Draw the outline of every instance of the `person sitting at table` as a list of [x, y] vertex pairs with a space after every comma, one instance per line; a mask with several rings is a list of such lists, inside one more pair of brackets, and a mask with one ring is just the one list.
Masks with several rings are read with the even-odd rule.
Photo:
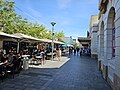
[[45, 62], [45, 50], [44, 48], [41, 52], [42, 57], [43, 61], [43, 65]]
[[1, 74], [4, 72], [5, 75], [6, 71], [6, 65], [7, 67], [8, 59], [7, 54], [3, 55], [4, 54], [0, 54], [1, 60], [0, 62], [2, 63], [1, 68], [0, 66]]
[[15, 56], [12, 52], [10, 55], [9, 53], [9, 57], [7, 61], [8, 61], [5, 66], [6, 66], [5, 69], [6, 67], [6, 71], [12, 71], [10, 72], [14, 75], [15, 72], [17, 72], [17, 63], [16, 54]]
[[1, 76], [3, 81], [3, 77], [2, 76], [4, 76], [6, 72], [4, 65], [6, 62], [5, 58], [4, 60], [3, 52], [1, 50], [0, 53], [0, 63], [2, 63], [0, 66], [0, 74]]
[[2, 63], [1, 68], [2, 71], [6, 72], [6, 68], [5, 70], [6, 66], [6, 65], [8, 61], [7, 55], [3, 55], [2, 51], [1, 53], [0, 51], [0, 62]]
[[5, 65], [8, 61], [8, 59], [7, 54], [3, 55], [1, 57], [1, 63], [2, 61]]
[[44, 55], [46, 56], [45, 59], [50, 59], [51, 55], [47, 55], [50, 54], [50, 52], [51, 52], [49, 48], [47, 48]]
[[12, 51], [7, 55], [8, 59], [8, 63], [12, 63], [14, 54], [13, 55], [13, 51]]
[[6, 64], [6, 66], [11, 65], [11, 64], [13, 60], [13, 53], [11, 52], [10, 54], [6, 55], [4, 55], [4, 61], [8, 62]]
[[45, 55], [47, 55], [47, 53], [50, 53], [50, 49], [48, 49], [45, 51]]
[[15, 55], [13, 53], [12, 51], [11, 53], [7, 55], [8, 54], [4, 55], [3, 59], [5, 63], [6, 61], [5, 65], [6, 69], [8, 69], [14, 66], [12, 65], [15, 63], [13, 63], [15, 60]]
[[2, 61], [3, 59], [3, 53], [1, 49], [0, 52], [0, 62], [4, 62]]

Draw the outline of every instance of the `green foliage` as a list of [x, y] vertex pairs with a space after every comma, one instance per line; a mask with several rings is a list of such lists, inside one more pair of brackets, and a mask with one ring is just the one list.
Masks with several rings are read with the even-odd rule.
[[[28, 22], [28, 19], [26, 18], [22, 18], [22, 16], [15, 13], [14, 6], [15, 6], [15, 2], [10, 2], [12, 1], [6, 0], [1, 2], [1, 0], [0, 1], [0, 8], [1, 6], [0, 13], [0, 28], [1, 30], [2, 26], [4, 31], [3, 32], [11, 34], [16, 33], [21, 33], [25, 34], [30, 35], [37, 38], [43, 38], [52, 39], [52, 32], [50, 30], [46, 30], [46, 27], [36, 22], [37, 23], [32, 23]], [[62, 41], [62, 39], [60, 38], [64, 37], [64, 35], [63, 31], [61, 32], [55, 32], [55, 39], [58, 40]]]
[[56, 40], [63, 41], [62, 39], [64, 36], [63, 30], [62, 32], [56, 32], [55, 34], [55, 38]]
[[1, 9], [1, 23], [2, 21], [1, 25], [2, 23], [1, 27], [3, 27], [4, 31], [4, 32], [8, 33], [12, 33], [15, 25], [15, 23], [14, 19], [16, 18], [16, 14], [14, 10], [14, 2], [7, 1], [3, 1], [1, 4], [2, 8]]

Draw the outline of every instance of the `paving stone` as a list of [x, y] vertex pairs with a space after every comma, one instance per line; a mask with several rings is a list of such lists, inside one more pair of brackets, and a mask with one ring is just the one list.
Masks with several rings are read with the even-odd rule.
[[[101, 74], [97, 68], [97, 61], [90, 58], [91, 57], [81, 56], [83, 57], [77, 56], [72, 56], [71, 55], [70, 60], [66, 61], [68, 58], [63, 57], [60, 62], [56, 61], [55, 62], [53, 61], [51, 62], [50, 60], [45, 66], [35, 67], [30, 67], [30, 69], [25, 71], [23, 71], [18, 75], [16, 75], [14, 79], [9, 79], [9, 78], [5, 80], [1, 85], [0, 83], [0, 90], [111, 90], [110, 86], [108, 85], [104, 79], [103, 79]], [[59, 68], [56, 68], [58, 64]], [[55, 63], [55, 67], [54, 65]], [[47, 66], [48, 64], [48, 68]]]

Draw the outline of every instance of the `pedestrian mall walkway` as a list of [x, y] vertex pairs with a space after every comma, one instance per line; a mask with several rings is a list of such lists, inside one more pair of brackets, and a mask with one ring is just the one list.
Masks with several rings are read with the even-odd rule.
[[31, 66], [28, 70], [24, 71], [22, 71], [19, 75], [17, 74], [14, 79], [11, 78], [5, 79], [3, 83], [0, 83], [0, 90], [111, 90], [110, 86], [107, 83], [102, 77], [100, 70], [99, 72], [97, 66], [97, 61], [90, 58], [91, 57], [83, 56], [73, 56], [73, 55], [68, 58], [69, 57], [63, 57], [62, 56], [61, 61], [46, 61], [46, 64], [41, 66], [36, 66], [38, 67]]

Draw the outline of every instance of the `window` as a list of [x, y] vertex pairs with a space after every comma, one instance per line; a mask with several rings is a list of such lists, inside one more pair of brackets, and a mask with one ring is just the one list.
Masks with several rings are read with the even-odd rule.
[[112, 32], [112, 56], [115, 57], [115, 27], [113, 27]]

